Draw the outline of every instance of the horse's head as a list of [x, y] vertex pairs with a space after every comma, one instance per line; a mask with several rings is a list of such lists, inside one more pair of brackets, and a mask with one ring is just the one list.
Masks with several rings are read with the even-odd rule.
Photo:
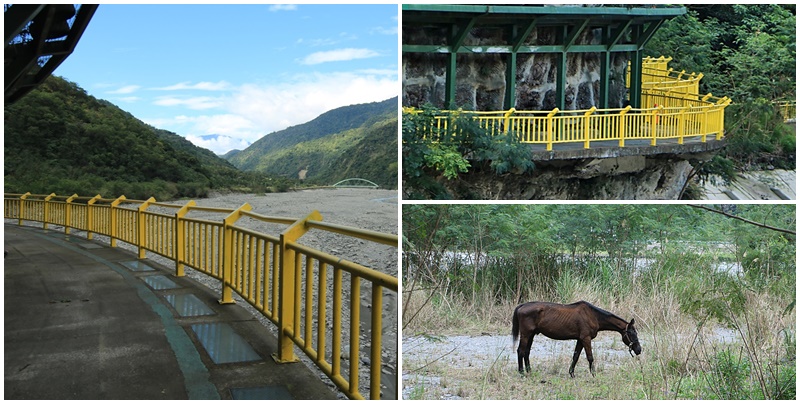
[[624, 344], [629, 347], [629, 351], [633, 351], [637, 355], [641, 354], [642, 349], [640, 344], [638, 338], [637, 332], [634, 326], [634, 320], [633, 318], [629, 324], [628, 324], [622, 337]]

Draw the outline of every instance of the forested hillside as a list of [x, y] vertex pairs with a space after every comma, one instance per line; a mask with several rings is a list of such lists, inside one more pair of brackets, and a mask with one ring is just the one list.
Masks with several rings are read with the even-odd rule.
[[265, 136], [243, 151], [227, 155], [228, 160], [241, 170], [253, 170], [271, 175], [299, 178], [301, 171], [305, 176], [306, 181], [328, 185], [333, 182], [352, 177], [366, 178], [386, 188], [397, 188], [397, 97], [386, 101], [342, 107], [326, 112], [310, 122], [285, 129]]
[[648, 44], [646, 51], [650, 56], [671, 56], [674, 60], [669, 64], [677, 71], [702, 72], [701, 93], [729, 97], [734, 101], [726, 110], [726, 134], [728, 145], [724, 152], [704, 169], [731, 175], [735, 169], [764, 168], [774, 167], [794, 169], [796, 165], [794, 128], [784, 124], [774, 105], [774, 101], [796, 99], [796, 6], [792, 4], [781, 5], [767, 4], [706, 4], [702, 5], [685, 5], [688, 11], [686, 15], [667, 21]]
[[114, 196], [125, 195], [129, 198], [146, 198], [152, 196], [161, 199], [183, 196], [204, 196], [210, 189], [255, 186], [263, 187], [269, 182], [260, 175], [243, 173], [210, 151], [195, 146], [181, 136], [149, 126], [109, 102], [92, 97], [76, 84], [57, 77], [50, 77], [45, 83], [13, 105], [6, 107], [4, 111], [4, 191], [15, 193], [46, 193]]
[[274, 174], [297, 178], [299, 171], [303, 172], [305, 181], [328, 185], [347, 178], [364, 178], [376, 183], [383, 188], [394, 189], [397, 185], [397, 161], [396, 157], [397, 141], [397, 117], [395, 116], [368, 126], [347, 130], [321, 138], [297, 144], [291, 147], [276, 150], [263, 156], [259, 161], [259, 167], [264, 167], [264, 171]]

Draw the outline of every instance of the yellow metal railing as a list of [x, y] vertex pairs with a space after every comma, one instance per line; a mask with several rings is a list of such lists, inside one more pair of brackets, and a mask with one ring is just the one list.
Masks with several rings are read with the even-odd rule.
[[[550, 111], [518, 111], [513, 108], [506, 111], [440, 111], [423, 131], [425, 141], [447, 141], [444, 134], [458, 133], [457, 129], [453, 127], [459, 116], [466, 114], [492, 135], [513, 132], [522, 143], [546, 145], [546, 150], [551, 151], [555, 143], [582, 143], [587, 150], [595, 141], [617, 141], [620, 148], [624, 147], [627, 140], [648, 139], [653, 147], [660, 141], [672, 139], [683, 145], [685, 138], [699, 138], [702, 143], [710, 136], [719, 141], [724, 135], [724, 110], [731, 102], [730, 98], [698, 94], [699, 84], [703, 74], [675, 72], [667, 66], [672, 59], [663, 57], [657, 58], [643, 58], [642, 108], [606, 109], [597, 109], [561, 111], [557, 108]], [[419, 114], [420, 110], [406, 106], [402, 112], [410, 118]]]
[[[658, 58], [647, 57], [643, 59], [642, 70], [642, 91], [655, 90], [669, 91], [674, 94], [699, 94], [699, 84], [703, 76], [703, 73], [686, 73], [685, 71], [677, 72], [668, 67], [668, 63], [673, 59], [662, 56]], [[630, 61], [626, 76], [626, 87], [630, 88]], [[650, 106], [650, 104], [642, 103], [643, 106]]]
[[[699, 137], [702, 143], [710, 136], [719, 141], [724, 135], [724, 109], [731, 101], [725, 97], [712, 102], [709, 96], [697, 96], [682, 106], [662, 106], [672, 104], [673, 96], [666, 94], [658, 94], [649, 99], [660, 106], [653, 108], [597, 109], [565, 111], [554, 109], [548, 112], [536, 111], [492, 111], [484, 112], [444, 111], [435, 117], [431, 128], [425, 128], [431, 133], [424, 138], [430, 141], [448, 141], [437, 134], [448, 133], [449, 128], [453, 126], [457, 116], [467, 113], [484, 129], [493, 135], [513, 131], [522, 143], [546, 145], [546, 150], [552, 150], [554, 144], [582, 142], [585, 149], [591, 148], [591, 141], [617, 141], [620, 148], [625, 146], [626, 140], [649, 139], [651, 145], [656, 146], [660, 140], [675, 139], [678, 144], [683, 144], [685, 138]], [[406, 107], [404, 114], [415, 115], [420, 111]]]
[[[279, 327], [277, 362], [295, 362], [294, 345], [306, 354], [349, 398], [364, 399], [359, 384], [360, 366], [369, 367], [369, 399], [379, 399], [383, 340], [383, 297], [384, 293], [397, 294], [399, 281], [394, 277], [301, 244], [298, 240], [312, 229], [397, 247], [398, 236], [323, 222], [317, 210], [302, 219], [265, 216], [252, 212], [249, 203], [236, 209], [200, 207], [192, 200], [183, 205], [156, 202], [154, 197], [144, 201], [115, 198], [25, 194], [4, 194], [4, 218], [17, 219], [20, 226], [26, 221], [63, 226], [68, 235], [72, 229], [85, 231], [90, 240], [95, 233], [110, 237], [111, 247], [122, 241], [138, 247], [138, 257], [144, 259], [148, 250], [175, 261], [176, 276], [184, 276], [185, 265], [223, 282], [220, 303], [233, 303], [233, 291]], [[244, 218], [249, 222], [268, 223], [282, 230], [279, 235], [270, 235], [248, 228], [239, 220]], [[362, 344], [360, 330], [363, 326], [367, 331], [369, 365], [361, 365], [360, 359]], [[362, 295], [369, 298], [371, 314], [368, 320], [361, 322]], [[193, 212], [225, 215], [221, 221], [188, 216]], [[347, 359], [342, 359], [342, 349], [347, 349]]]
[[785, 122], [792, 122], [796, 120], [796, 99], [791, 101], [780, 101], [774, 102]]

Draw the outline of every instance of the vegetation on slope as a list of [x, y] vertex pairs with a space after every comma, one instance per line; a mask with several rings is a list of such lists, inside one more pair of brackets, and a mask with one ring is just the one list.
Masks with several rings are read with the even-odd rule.
[[91, 195], [98, 194], [108, 197], [124, 195], [130, 198], [146, 198], [154, 195], [157, 199], [168, 199], [181, 196], [198, 197], [206, 195], [210, 189], [227, 189], [239, 187], [250, 189], [265, 189], [270, 186], [287, 187], [260, 175], [241, 172], [209, 151], [195, 146], [182, 137], [147, 125], [109, 102], [90, 96], [76, 84], [57, 77], [50, 77], [38, 88], [4, 111], [4, 191], [12, 193], [46, 193]]
[[232, 164], [243, 170], [251, 170], [273, 175], [297, 178], [300, 171], [308, 170], [308, 181], [327, 185], [331, 182], [352, 177], [366, 178], [386, 188], [396, 188], [397, 146], [397, 97], [385, 101], [342, 107], [326, 112], [312, 121], [264, 136], [244, 150], [227, 157]]
[[705, 5], [687, 5], [688, 13], [683, 16], [667, 21], [657, 32], [647, 46], [649, 56], [673, 56], [673, 61], [669, 64], [677, 71], [702, 72], [701, 93], [711, 93], [717, 96], [728, 96], [734, 103], [726, 109], [726, 136], [729, 142], [726, 150], [704, 169], [730, 178], [736, 169], [775, 167], [792, 169], [796, 167], [796, 146], [794, 129], [785, 125], [773, 102], [796, 99], [796, 6], [792, 4], [785, 5], [763, 4], [709, 4]]
[[[323, 185], [329, 185], [348, 178], [361, 178], [369, 180], [386, 189], [395, 189], [397, 185], [397, 161], [396, 157], [397, 143], [397, 117], [394, 116], [368, 126], [361, 127], [344, 131], [275, 151], [262, 157], [260, 163], [268, 172], [286, 176], [296, 177], [301, 169], [305, 174], [305, 182]], [[388, 151], [396, 151], [392, 155]]]

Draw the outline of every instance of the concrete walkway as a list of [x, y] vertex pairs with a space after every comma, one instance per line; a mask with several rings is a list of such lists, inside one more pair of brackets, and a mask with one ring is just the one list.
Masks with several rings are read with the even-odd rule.
[[219, 305], [215, 294], [189, 277], [175, 278], [168, 269], [146, 260], [140, 261], [130, 252], [59, 232], [4, 224], [4, 246], [7, 253], [4, 263], [4, 399], [336, 399], [337, 395], [302, 363], [277, 365], [270, 356], [277, 350], [277, 341], [266, 328], [243, 308], [236, 305]]

